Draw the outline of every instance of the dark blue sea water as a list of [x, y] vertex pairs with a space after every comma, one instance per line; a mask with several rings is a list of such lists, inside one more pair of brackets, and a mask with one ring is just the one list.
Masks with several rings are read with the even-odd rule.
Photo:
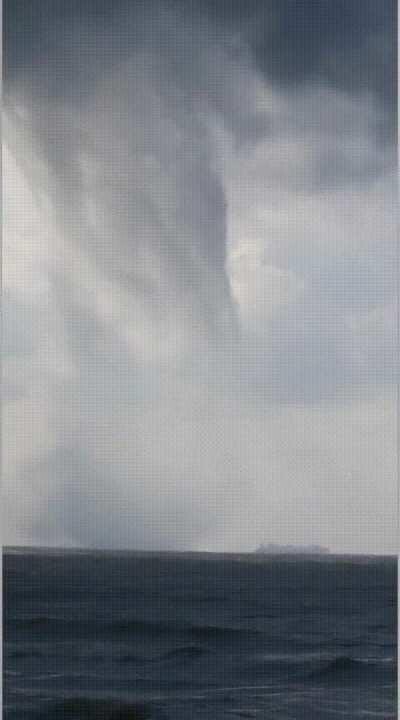
[[240, 555], [232, 556], [81, 552], [8, 551], [4, 554], [4, 717], [8, 720], [132, 720], [140, 718], [201, 719], [249, 718], [283, 720], [396, 718], [396, 617], [396, 560], [322, 557], [310, 559]]

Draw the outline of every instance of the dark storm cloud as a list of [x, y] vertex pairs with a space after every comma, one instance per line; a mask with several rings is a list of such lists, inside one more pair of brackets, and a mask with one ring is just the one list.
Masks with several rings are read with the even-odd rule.
[[283, 0], [279, 2], [264, 2], [257, 0], [230, 2], [224, 0], [218, 3], [207, 2], [208, 12], [221, 26], [221, 32], [246, 40], [256, 66], [273, 86], [290, 93], [302, 86], [321, 87], [347, 93], [351, 97], [372, 96], [381, 110], [371, 130], [380, 142], [395, 144], [397, 137], [397, 3], [393, 0], [379, 4], [374, 0]]
[[[185, 43], [186, 23], [198, 22], [199, 26], [206, 24], [211, 43], [217, 34], [220, 41], [237, 49], [237, 40], [246, 41], [257, 66], [269, 81], [289, 91], [304, 84], [319, 84], [347, 92], [351, 95], [373, 94], [384, 109], [383, 124], [375, 129], [384, 140], [395, 141], [396, 111], [397, 3], [393, 0], [378, 3], [374, 0], [321, 0], [314, 2], [303, 0], [283, 0], [279, 2], [248, 0], [180, 2], [176, 0], [160, 0], [155, 8], [152, 2], [120, 0], [112, 3], [102, 0], [72, 1], [66, 4], [63, 0], [7, 0], [4, 9], [4, 65], [5, 85], [23, 74], [25, 82], [33, 83], [33, 92], [55, 96], [89, 92], [98, 75], [106, 71], [114, 55], [119, 58], [141, 48], [144, 40], [143, 23], [153, 27], [149, 39], [163, 56], [165, 37], [154, 22], [154, 17], [172, 10], [180, 20], [174, 39], [176, 48]], [[69, 42], [79, 43], [79, 88], [76, 82], [76, 59], [69, 57], [65, 50]], [[35, 69], [46, 64], [52, 68], [35, 84]], [[255, 135], [264, 124], [256, 116], [252, 121]], [[177, 74], [193, 70], [178, 63], [175, 68]], [[107, 52], [97, 38], [106, 35], [108, 39]], [[89, 56], [96, 61], [85, 64]]]
[[393, 116], [396, 100], [397, 8], [397, 3], [393, 0], [379, 4], [374, 0], [283, 0], [279, 2], [263, 2], [259, 0], [236, 0], [215, 3], [207, 2], [208, 11], [222, 26], [227, 25], [230, 31], [246, 37], [259, 67], [269, 80], [291, 90], [300, 84], [319, 83], [354, 94], [373, 93], [386, 104], [392, 127], [396, 121]]

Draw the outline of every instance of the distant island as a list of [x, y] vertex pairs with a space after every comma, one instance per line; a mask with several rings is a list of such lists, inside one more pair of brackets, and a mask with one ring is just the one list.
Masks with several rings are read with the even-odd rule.
[[262, 544], [254, 551], [258, 554], [281, 555], [281, 554], [288, 555], [298, 554], [303, 555], [325, 555], [330, 553], [329, 549], [325, 547], [317, 545], [297, 546], [299, 545], [283, 545], [272, 543]]

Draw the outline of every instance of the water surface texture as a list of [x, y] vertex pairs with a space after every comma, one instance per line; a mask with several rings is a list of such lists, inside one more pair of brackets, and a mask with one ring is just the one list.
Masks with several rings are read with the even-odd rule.
[[323, 719], [396, 718], [397, 652], [396, 562], [393, 558], [277, 557], [254, 555], [183, 555], [146, 553], [29, 551], [9, 550], [4, 553], [4, 717], [8, 720], [138, 720], [144, 718], [180, 720], [251, 718], [280, 720]]

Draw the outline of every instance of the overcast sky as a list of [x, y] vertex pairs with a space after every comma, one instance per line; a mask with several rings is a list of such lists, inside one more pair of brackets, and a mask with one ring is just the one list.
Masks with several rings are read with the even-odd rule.
[[3, 214], [4, 222], [4, 380], [3, 539], [5, 543], [80, 546], [248, 551], [262, 542], [320, 543], [345, 552], [396, 552], [396, 182], [396, 21], [394, 0], [218, 0], [4, 0]]

